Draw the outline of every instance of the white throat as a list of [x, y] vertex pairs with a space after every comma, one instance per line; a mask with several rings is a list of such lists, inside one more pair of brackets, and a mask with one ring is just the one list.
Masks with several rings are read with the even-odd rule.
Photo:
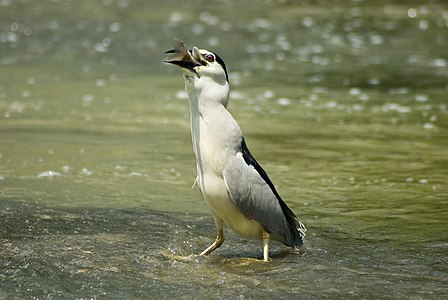
[[199, 185], [202, 191], [204, 191], [204, 172], [213, 172], [220, 173], [221, 162], [226, 155], [227, 150], [231, 140], [240, 138], [241, 132], [238, 125], [231, 115], [226, 109], [228, 103], [229, 89], [229, 85], [227, 81], [219, 83], [207, 76], [198, 76], [191, 74], [184, 74], [185, 84], [185, 88], [189, 96], [190, 114], [190, 121], [193, 149], [196, 159], [197, 176], [196, 181]]

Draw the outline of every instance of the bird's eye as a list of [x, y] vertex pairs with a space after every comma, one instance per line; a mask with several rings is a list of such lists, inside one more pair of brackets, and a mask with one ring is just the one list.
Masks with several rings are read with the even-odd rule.
[[215, 58], [213, 54], [207, 54], [206, 53], [205, 58], [208, 62], [214, 62]]

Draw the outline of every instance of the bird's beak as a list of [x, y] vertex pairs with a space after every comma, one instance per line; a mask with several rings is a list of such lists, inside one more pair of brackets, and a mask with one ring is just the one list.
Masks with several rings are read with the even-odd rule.
[[183, 41], [178, 40], [180, 39], [173, 38], [173, 47], [174, 49], [166, 51], [165, 54], [164, 62], [176, 65], [182, 68], [187, 69], [196, 73], [194, 69], [195, 67], [203, 65], [202, 55], [200, 53], [198, 48], [194, 47], [192, 51], [189, 51], [186, 47]]

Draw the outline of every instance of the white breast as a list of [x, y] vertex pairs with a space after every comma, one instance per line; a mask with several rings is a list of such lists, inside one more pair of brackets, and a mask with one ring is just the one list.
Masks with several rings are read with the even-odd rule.
[[191, 118], [191, 125], [193, 145], [193, 149], [195, 153], [197, 166], [197, 182], [207, 203], [208, 206], [213, 213], [220, 218], [235, 232], [248, 238], [257, 239], [262, 239], [261, 227], [257, 222], [247, 219], [240, 211], [235, 203], [230, 199], [225, 186], [223, 176], [223, 170], [229, 157], [237, 155], [242, 136], [240, 128], [229, 112], [222, 106], [207, 109], [205, 114], [192, 111]]

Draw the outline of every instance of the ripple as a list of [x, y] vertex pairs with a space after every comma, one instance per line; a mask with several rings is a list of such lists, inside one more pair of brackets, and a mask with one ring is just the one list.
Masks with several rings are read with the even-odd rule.
[[285, 97], [282, 97], [277, 99], [277, 103], [282, 106], [287, 106], [291, 104], [291, 100], [290, 99]]
[[82, 97], [82, 101], [85, 102], [92, 102], [94, 100], [94, 96], [90, 94], [86, 94], [88, 95], [83, 95]]
[[121, 29], [121, 24], [118, 22], [113, 22], [115, 23], [111, 23], [109, 26], [109, 31], [112, 32], [119, 32]]
[[383, 106], [382, 109], [385, 112], [394, 111], [400, 113], [409, 113], [413, 110], [409, 107], [400, 105], [401, 104], [391, 103], [390, 103]]
[[434, 67], [438, 67], [443, 68], [448, 66], [448, 63], [446, 59], [440, 58], [438, 58], [433, 60], [433, 65]]
[[84, 168], [78, 173], [82, 175], [90, 176], [94, 174], [94, 172], [89, 170], [85, 168]]
[[39, 178], [47, 177], [48, 178], [61, 176], [61, 174], [60, 173], [55, 171], [50, 170], [48, 171], [43, 172], [38, 175]]
[[427, 102], [428, 100], [428, 96], [423, 94], [418, 94], [416, 95], [415, 96], [415, 101], [422, 103], [423, 102]]
[[422, 126], [424, 129], [431, 130], [436, 128], [436, 126], [432, 123], [424, 123]]
[[354, 87], [349, 90], [349, 95], [353, 96], [360, 95], [361, 93], [361, 89], [356, 87]]

